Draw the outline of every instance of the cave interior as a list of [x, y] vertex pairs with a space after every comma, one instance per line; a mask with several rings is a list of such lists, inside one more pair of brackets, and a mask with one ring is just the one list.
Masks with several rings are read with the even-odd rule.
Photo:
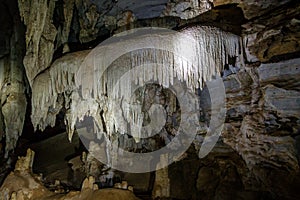
[[245, 200], [260, 199], [300, 199], [300, 2], [296, 0], [142, 0], [0, 0], [0, 200], [72, 200], [89, 199], [93, 200], [168, 199], [180, 200], [241, 199]]

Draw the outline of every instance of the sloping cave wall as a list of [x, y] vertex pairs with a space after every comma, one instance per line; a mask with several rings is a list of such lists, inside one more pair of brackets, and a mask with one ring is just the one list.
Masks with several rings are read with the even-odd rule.
[[[245, 64], [237, 71], [225, 67], [222, 71], [226, 92], [227, 113], [223, 132], [219, 141], [211, 153], [205, 159], [199, 159], [196, 152], [201, 144], [201, 139], [196, 139], [183, 159], [171, 165], [166, 169], [156, 172], [152, 193], [153, 197], [161, 197], [181, 199], [299, 199], [299, 178], [300, 141], [299, 135], [300, 123], [300, 85], [299, 81], [300, 69], [300, 3], [296, 0], [273, 1], [209, 0], [198, 1], [188, 0], [162, 1], [107, 1], [72, 0], [70, 1], [32, 0], [20, 1], [1, 1], [1, 7], [0, 70], [1, 97], [0, 114], [2, 170], [6, 173], [5, 169], [10, 165], [9, 158], [21, 133], [25, 135], [30, 126], [23, 127], [27, 101], [32, 109], [32, 113], [47, 113], [42, 118], [38, 115], [31, 115], [32, 122], [43, 130], [47, 125], [54, 126], [57, 121], [56, 116], [62, 111], [68, 114], [68, 95], [62, 89], [57, 95], [57, 106], [49, 110], [51, 103], [43, 106], [36, 101], [34, 93], [40, 94], [43, 88], [49, 87], [49, 76], [55, 74], [53, 68], [64, 69], [71, 75], [68, 79], [72, 80], [72, 73], [92, 48], [105, 39], [116, 33], [137, 27], [156, 26], [179, 30], [192, 28], [200, 25], [213, 26], [241, 37]], [[18, 193], [18, 188], [8, 189], [9, 177], [0, 189], [0, 194], [9, 199], [13, 191]], [[96, 176], [98, 172], [91, 170], [87, 174]], [[42, 142], [31, 146], [41, 146]], [[31, 111], [27, 111], [28, 118]], [[48, 192], [45, 196], [52, 196]]]

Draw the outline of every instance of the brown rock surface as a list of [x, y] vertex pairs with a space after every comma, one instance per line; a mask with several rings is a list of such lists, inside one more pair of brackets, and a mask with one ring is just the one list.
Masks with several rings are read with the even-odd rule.
[[45, 188], [37, 175], [33, 174], [30, 170], [34, 156], [34, 151], [33, 153], [29, 148], [26, 156], [19, 158], [18, 162], [17, 162], [15, 171], [10, 173], [2, 185], [0, 189], [0, 200], [20, 200], [24, 199], [37, 200], [139, 200], [132, 192], [128, 190], [112, 189], [104, 189], [98, 190], [97, 184], [94, 184], [95, 180], [94, 177], [90, 177], [83, 182], [81, 191], [72, 191], [66, 194], [56, 194], [52, 192]]
[[242, 26], [245, 28], [244, 32], [245, 36], [248, 40], [246, 46], [259, 60], [263, 62], [278, 61], [284, 58], [284, 55], [292, 57], [299, 57], [300, 45], [299, 43], [300, 39], [300, 23], [299, 18], [300, 10], [300, 6], [299, 2], [292, 1], [292, 2], [282, 7], [279, 7], [273, 10], [269, 14], [263, 15], [249, 22]]

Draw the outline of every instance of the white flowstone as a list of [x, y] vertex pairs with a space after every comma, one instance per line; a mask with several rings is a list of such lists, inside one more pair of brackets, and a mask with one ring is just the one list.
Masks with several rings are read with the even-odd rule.
[[[174, 79], [178, 79], [186, 83], [189, 89], [202, 88], [205, 82], [220, 74], [228, 62], [228, 57], [237, 57], [237, 67], [243, 68], [243, 56], [240, 37], [213, 27], [203, 26], [198, 26], [185, 29], [177, 33], [168, 31], [162, 34], [151, 33], [126, 39], [126, 35], [115, 36], [120, 38], [119, 43], [106, 44], [96, 48], [90, 54], [89, 51], [69, 54], [54, 62], [50, 68], [35, 79], [32, 89], [32, 121], [35, 127], [43, 130], [48, 125], [54, 126], [55, 116], [63, 105], [67, 110], [66, 121], [69, 138], [71, 140], [77, 120], [82, 119], [86, 115], [93, 116], [95, 120], [95, 126], [99, 132], [104, 133], [102, 122], [105, 123], [107, 135], [119, 130], [121, 134], [130, 130], [140, 134], [140, 130], [134, 131], [134, 124], [141, 128], [142, 118], [141, 114], [133, 105], [142, 103], [136, 99], [132, 100], [133, 91], [149, 81], [156, 81], [165, 87], [169, 87], [174, 83]], [[118, 52], [127, 52], [130, 46], [131, 52], [115, 58]], [[156, 43], [160, 45], [158, 49], [152, 49]], [[107, 57], [111, 57], [112, 63], [108, 63]], [[133, 125], [127, 130], [129, 121]], [[81, 91], [76, 91], [80, 85]], [[62, 102], [59, 98], [66, 99]], [[141, 131], [147, 133], [146, 129]], [[150, 47], [146, 49], [141, 47]]]

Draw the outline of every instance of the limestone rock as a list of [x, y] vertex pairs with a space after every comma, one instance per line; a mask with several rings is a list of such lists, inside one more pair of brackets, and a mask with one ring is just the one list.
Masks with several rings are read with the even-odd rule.
[[300, 92], [291, 90], [287, 90], [280, 88], [275, 87], [271, 85], [267, 85], [263, 90], [264, 100], [264, 108], [265, 112], [276, 112], [276, 115], [281, 118], [292, 118], [294, 117], [300, 119]]
[[41, 0], [37, 1], [33, 0], [28, 1], [18, 0], [19, 4], [20, 14], [22, 19], [27, 27], [26, 34], [26, 54], [24, 58], [24, 65], [26, 70], [26, 74], [31, 85], [36, 75], [45, 69], [50, 65], [54, 51], [54, 42], [56, 37], [57, 31], [55, 27], [52, 23], [53, 12], [55, 7], [55, 1]]
[[21, 172], [13, 172], [8, 175], [8, 176], [4, 181], [0, 189], [0, 198], [4, 200], [9, 200], [11, 196], [12, 196], [18, 200], [27, 199], [41, 199], [43, 198], [51, 195], [51, 192], [46, 189], [42, 184], [41, 182], [36, 180], [30, 173], [23, 171], [19, 171]]
[[122, 188], [121, 183], [115, 183], [114, 186], [114, 188], [121, 189]]
[[176, 0], [174, 1], [169, 1], [166, 6], [166, 9], [163, 11], [162, 16], [176, 16], [181, 18], [182, 19], [188, 19], [193, 18], [211, 9], [212, 7], [212, 0], [203, 0], [199, 1], [195, 0]]
[[[26, 94], [27, 85], [25, 80], [22, 57], [24, 51], [23, 47], [24, 43], [23, 39], [24, 29], [17, 10], [17, 2], [9, 2], [3, 1], [1, 4], [1, 34], [2, 35], [0, 41], [3, 55], [0, 56], [0, 97], [1, 101], [0, 112], [0, 137], [1, 135], [0, 141], [3, 142], [5, 135], [5, 157], [7, 158], [13, 151], [16, 146], [18, 139], [22, 132], [27, 104]], [[4, 144], [3, 149], [4, 151]]]
[[42, 183], [36, 180], [33, 175], [27, 172], [16, 172], [10, 174], [5, 180], [3, 184], [0, 189], [0, 199], [7, 200], [15, 199], [18, 200], [30, 199], [31, 200], [66, 200], [64, 199], [73, 200], [139, 200], [132, 192], [127, 190], [107, 189], [98, 190], [96, 185], [90, 188], [91, 184], [89, 183], [94, 182], [92, 178], [87, 180], [89, 186], [80, 192], [78, 191], [72, 191], [66, 194], [56, 194], [50, 191], [42, 185]]
[[121, 184], [121, 188], [123, 189], [127, 189], [128, 188], [128, 184], [127, 181], [122, 181]]
[[300, 75], [300, 59], [298, 58], [299, 59], [294, 59], [276, 63], [262, 64], [258, 69], [259, 80], [261, 85], [264, 86], [267, 84], [272, 84], [278, 87], [290, 90], [295, 90], [299, 91], [300, 87], [299, 79]]
[[77, 8], [81, 7], [82, 5], [85, 10], [86, 10], [84, 14], [85, 16], [79, 19], [80, 27], [81, 27], [80, 32], [79, 38], [81, 42], [88, 42], [92, 40], [96, 39], [97, 34], [99, 30], [96, 26], [97, 23], [100, 16], [97, 10], [97, 9], [96, 5], [93, 4], [89, 6], [84, 0], [81, 4], [79, 4], [77, 3], [81, 1], [76, 1], [76, 4]]
[[[70, 106], [69, 103], [68, 96], [63, 94], [64, 91], [71, 91], [75, 87], [74, 76], [80, 65], [89, 51], [83, 51], [69, 54], [55, 61], [50, 69], [46, 71], [36, 78], [32, 86], [32, 105], [33, 105], [31, 118], [35, 129], [43, 130], [49, 125], [54, 127], [56, 116], [62, 107], [64, 106], [68, 108]], [[46, 96], [42, 95], [42, 91], [48, 94]], [[62, 104], [66, 98], [65, 105]]]
[[[224, 78], [224, 84], [226, 89], [227, 105], [227, 116], [225, 126], [222, 135], [222, 140], [240, 154], [250, 170], [250, 174], [258, 179], [262, 183], [272, 187], [275, 193], [279, 194], [285, 192], [286, 188], [284, 189], [280, 187], [271, 181], [271, 177], [267, 177], [262, 174], [265, 173], [266, 167], [275, 173], [283, 173], [290, 177], [298, 173], [299, 167], [293, 135], [299, 133], [299, 86], [297, 79], [299, 75], [298, 68], [299, 63], [298, 59], [294, 59], [276, 63], [262, 64], [257, 68], [252, 68], [246, 67], [245, 70], [241, 70], [237, 73]], [[246, 187], [249, 180], [243, 181]]]
[[57, 46], [60, 46], [59, 42], [61, 42], [62, 45], [64, 45], [63, 49], [63, 53], [65, 53], [69, 52], [69, 48], [68, 45], [72, 22], [74, 15], [73, 17], [75, 2], [75, 0], [64, 0], [63, 11], [64, 18], [64, 22], [63, 27], [60, 34], [61, 34], [60, 41], [58, 36], [58, 42]]
[[30, 149], [27, 149], [27, 153], [25, 157], [20, 157], [17, 162], [15, 167], [15, 171], [27, 171], [31, 172], [34, 159], [35, 152]]
[[[299, 46], [300, 36], [299, 32], [300, 28], [300, 22], [297, 18], [300, 12], [299, 10], [300, 6], [299, 2], [294, 2], [287, 8], [283, 11], [282, 9], [278, 8], [273, 11], [270, 15], [260, 17], [243, 25], [244, 29], [245, 27], [244, 33], [247, 40], [246, 46], [250, 53], [257, 57], [260, 61], [264, 62], [277, 61], [283, 58], [290, 56], [295, 57], [300, 52]], [[256, 59], [248, 59], [253, 61]]]
[[[269, 178], [264, 177], [261, 172], [254, 171], [259, 166], [267, 166], [275, 170], [288, 171], [290, 177], [295, 173], [300, 169], [297, 161], [293, 138], [286, 135], [291, 135], [292, 133], [280, 132], [280, 127], [286, 123], [278, 121], [274, 114], [266, 111], [261, 115], [259, 110], [256, 110], [254, 116], [243, 114], [243, 120], [241, 117], [242, 122], [235, 121], [235, 123], [227, 124], [225, 125], [225, 129], [223, 135], [225, 144], [228, 144], [240, 154], [246, 162], [250, 170], [264, 183], [269, 185], [270, 188], [273, 183], [265, 183]], [[250, 108], [251, 111], [256, 107]], [[279, 191], [283, 192], [284, 188]], [[274, 135], [272, 137], [268, 134]], [[296, 123], [295, 121], [290, 123]]]
[[6, 138], [6, 147], [5, 145], [6, 152], [6, 156], [8, 155], [9, 151], [12, 151], [15, 147], [17, 143], [18, 139], [22, 132], [27, 104], [25, 94], [21, 92], [23, 91], [24, 92], [23, 86], [18, 83], [14, 83], [10, 85], [7, 87], [8, 90], [2, 93], [3, 97], [6, 95], [5, 103], [2, 107], [2, 112], [4, 119]]
[[[82, 61], [88, 56], [86, 60], [94, 54], [87, 51], [74, 53], [69, 54], [55, 61], [51, 67], [37, 77], [33, 83], [32, 106], [33, 108], [31, 117], [34, 127], [44, 130], [47, 125], [53, 126], [55, 123], [55, 116], [63, 106], [67, 109], [65, 120], [70, 141], [74, 130], [77, 118], [82, 119], [84, 115], [90, 111], [89, 115], [94, 117], [99, 128], [99, 133], [105, 132], [102, 127], [106, 120], [114, 116], [114, 120], [109, 120], [110, 124], [106, 124], [108, 134], [111, 134], [114, 129], [123, 133], [127, 130], [127, 123], [123, 116], [128, 119], [129, 111], [125, 109], [125, 101], [122, 109], [119, 109], [120, 103], [117, 99], [113, 100], [112, 89], [114, 88], [112, 84], [105, 85], [103, 81], [99, 82], [96, 87], [89, 87], [93, 80], [99, 79], [99, 75], [92, 72], [85, 72], [85, 63]], [[179, 59], [170, 54], [166, 57], [161, 57], [166, 62], [176, 63], [170, 73], [177, 74], [180, 78], [186, 80], [189, 88], [203, 87], [203, 82], [212, 78], [213, 74], [220, 72], [228, 61], [228, 57], [236, 57], [236, 64], [243, 67], [243, 59], [239, 50], [241, 43], [240, 38], [236, 35], [224, 32], [217, 28], [196, 26], [182, 30], [183, 33], [193, 38], [197, 41], [192, 48], [196, 51], [201, 52], [201, 59], [198, 59], [198, 55], [190, 55], [194, 61], [200, 65], [195, 71], [191, 65], [187, 72], [194, 75], [186, 76], [182, 68], [185, 64]], [[143, 49], [131, 55], [126, 54], [115, 61], [109, 70], [113, 70], [120, 65], [124, 66], [122, 70], [116, 70], [113, 72], [107, 71], [107, 73], [114, 73], [114, 76], [110, 76], [108, 83], [114, 83], [124, 71], [130, 66], [143, 62]], [[169, 76], [159, 68], [153, 77], [157, 77], [162, 84], [167, 86], [174, 81], [169, 79]], [[86, 85], [82, 88], [87, 90], [82, 92], [83, 99], [76, 90], [75, 83]], [[147, 54], [150, 59], [156, 58], [155, 54], [162, 56], [162, 51], [150, 52]], [[116, 103], [111, 104], [107, 104], [107, 100], [100, 95], [104, 93], [108, 93], [108, 98]], [[96, 64], [94, 69], [102, 71], [106, 66]], [[99, 115], [100, 111], [109, 108], [104, 114], [104, 122]], [[87, 98], [93, 91], [98, 100], [91, 98]], [[181, 47], [172, 47], [176, 51], [180, 50], [179, 54], [184, 52]], [[97, 59], [101, 57], [101, 53], [106, 51], [97, 50], [92, 52], [98, 52]], [[166, 40], [177, 40], [176, 34], [170, 37]], [[136, 72], [133, 78], [141, 78], [145, 75], [140, 75]], [[201, 44], [208, 42], [212, 48], [207, 48]], [[218, 37], [212, 37], [208, 33], [217, 33]], [[211, 65], [213, 69], [208, 71], [207, 64]], [[183, 46], [186, 44], [186, 40], [180, 40]], [[152, 72], [149, 68], [149, 79]], [[163, 45], [170, 45], [171, 41]], [[60, 79], [66, 75], [67, 79]], [[128, 42], [124, 46], [132, 44]], [[102, 63], [102, 61], [98, 60], [96, 62]], [[124, 86], [129, 84], [125, 82]], [[141, 80], [140, 84], [145, 81]], [[172, 75], [171, 79], [175, 79]], [[61, 105], [64, 101], [65, 105]], [[163, 73], [165, 77], [162, 77]], [[132, 88], [128, 86], [128, 89]]]
[[[136, 17], [135, 17], [133, 12], [131, 11], [126, 11], [122, 13], [120, 18], [117, 22], [117, 25], [121, 27], [122, 26], [128, 25], [127, 26], [131, 23], [133, 23], [136, 19]], [[129, 26], [128, 29], [130, 28]]]
[[93, 176], [90, 176], [84, 180], [82, 184], [82, 189], [80, 190], [91, 189], [97, 189], [94, 187], [95, 179]]
[[236, 4], [235, 3], [243, 9], [244, 14], [247, 19], [250, 19], [264, 14], [272, 10], [290, 2], [292, 1], [290, 0], [266, 0], [262, 1], [250, 0], [246, 1], [240, 0], [213, 0], [213, 5], [216, 6], [232, 4]]
[[246, 47], [245, 50], [246, 60], [249, 62], [255, 62], [259, 61], [259, 60], [255, 54], [255, 53], [252, 52], [248, 49], [252, 46], [255, 46], [256, 38], [258, 33], [256, 32], [253, 33], [243, 34], [243, 38], [244, 46]]
[[[106, 6], [108, 4], [112, 4], [111, 6], [111, 10], [109, 14], [109, 15], [116, 16], [122, 12], [130, 10], [135, 15], [137, 19], [148, 19], [155, 18], [159, 17], [165, 8], [168, 1], [169, 0], [153, 0], [149, 1], [129, 0], [125, 0], [121, 1], [109, 1], [105, 2]], [[97, 7], [104, 7], [103, 5], [101, 6], [101, 2], [99, 2]]]
[[[226, 102], [227, 112], [224, 130], [217, 144], [205, 160], [196, 159], [187, 166], [196, 165], [178, 172], [183, 177], [191, 176], [192, 187], [179, 185], [177, 176], [171, 177], [172, 167], [157, 171], [153, 193], [153, 197], [180, 197], [180, 189], [185, 188], [185, 192], [197, 190], [194, 196], [188, 196], [195, 199], [268, 199], [267, 197], [282, 199], [300, 199], [296, 195], [299, 176], [300, 85], [299, 80], [300, 24], [299, 19], [300, 5], [298, 0], [248, 0], [199, 0], [110, 1], [72, 0], [53, 1], [45, 0], [18, 0], [20, 14], [26, 26], [25, 42], [26, 54], [24, 60], [25, 70], [32, 90], [32, 120], [34, 127], [43, 130], [49, 125], [54, 127], [57, 114], [62, 110], [66, 110], [65, 121], [68, 131], [68, 138], [71, 140], [77, 119], [87, 114], [88, 109], [91, 116], [98, 116], [95, 123], [99, 127], [97, 139], [124, 129], [122, 139], [117, 138], [123, 146], [134, 151], [142, 145], [149, 150], [157, 149], [155, 140], [145, 141], [126, 137], [124, 133], [129, 122], [124, 119], [126, 108], [112, 97], [112, 84], [131, 66], [139, 64], [145, 59], [157, 56], [163, 63], [174, 64], [175, 69], [170, 76], [177, 75], [194, 89], [204, 88], [204, 82], [216, 74], [223, 73], [223, 79], [226, 91]], [[154, 52], [138, 51], [125, 55], [111, 65], [111, 69], [107, 71], [105, 80], [90, 91], [79, 92], [74, 90], [79, 77], [75, 75], [84, 59], [90, 51], [62, 54], [73, 50], [69, 42], [78, 44], [98, 41], [99, 36], [110, 36], [113, 32], [146, 25], [180, 28], [187, 27], [180, 31], [197, 39], [191, 52], [197, 52], [194, 65], [200, 68], [189, 68], [172, 54], [161, 51]], [[1, 102], [0, 107], [0, 138], [6, 137], [6, 153], [13, 150], [22, 131], [26, 108], [26, 83], [22, 66], [21, 35], [14, 34], [22, 31], [17, 28], [13, 29], [8, 24], [18, 25], [16, 18], [5, 21], [0, 17], [0, 89]], [[99, 190], [95, 182], [113, 177], [113, 173], [101, 174], [99, 168], [103, 167], [89, 155], [81, 162], [79, 157], [70, 161], [75, 171], [85, 166], [86, 174], [96, 176], [87, 178], [83, 183], [81, 192], [71, 192], [65, 195], [56, 195], [42, 186], [41, 180], [30, 173], [34, 153], [28, 150], [28, 156], [19, 159], [14, 172], [9, 175], [0, 189], [0, 199], [103, 199], [136, 199], [130, 190]], [[156, 99], [170, 110], [176, 110], [176, 99], [167, 95], [171, 103], [160, 95], [148, 95], [160, 91], [156, 88], [145, 92], [150, 98]], [[204, 124], [193, 146], [198, 151], [207, 132]], [[199, 23], [215, 25], [224, 29], [241, 33], [241, 37], [212, 27], [194, 26]], [[211, 116], [210, 102], [203, 102], [204, 121]], [[166, 84], [166, 72], [156, 68], [159, 84]], [[93, 150], [101, 152], [101, 156], [108, 155], [107, 160], [112, 159], [104, 146], [94, 146]], [[176, 162], [190, 162], [193, 153], [188, 152]], [[16, 14], [1, 8], [1, 16], [19, 16]], [[173, 50], [179, 54], [186, 52], [187, 47], [177, 46]], [[171, 44], [175, 46], [181, 41], [175, 37], [163, 46]], [[97, 77], [81, 74], [88, 81], [99, 81]], [[115, 187], [131, 190], [126, 182]], [[143, 76], [138, 73], [134, 73], [140, 82], [144, 82]], [[140, 167], [130, 165], [130, 158], [126, 159], [126, 164], [129, 168]], [[103, 51], [99, 51], [99, 64], [103, 59]], [[92, 100], [85, 98], [92, 94], [97, 98]], [[244, 54], [248, 62], [245, 66], [242, 60]], [[144, 106], [149, 108], [151, 104], [148, 99]], [[245, 22], [242, 12], [247, 20], [247, 24], [239, 25]], [[160, 136], [169, 137], [164, 131]], [[7, 7], [3, 0], [1, 7]], [[146, 166], [152, 161], [144, 161]], [[132, 43], [123, 43], [127, 47]], [[165, 116], [159, 112], [157, 116]], [[230, 60], [237, 57], [235, 62]]]
[[10, 18], [5, 18], [5, 16], [9, 16], [10, 14], [10, 10], [6, 8], [5, 2], [1, 2], [0, 6], [5, 9], [1, 9], [2, 14], [1, 12], [0, 22], [2, 25], [0, 28], [0, 45], [1, 43], [0, 50], [0, 58], [10, 53], [9, 52], [10, 45], [9, 43], [11, 34], [12, 34], [13, 29], [11, 26], [13, 20]]
[[208, 168], [209, 167], [202, 167], [199, 171], [198, 175], [197, 184], [197, 189], [201, 191], [210, 191], [216, 187], [217, 186], [218, 178], [214, 174], [213, 170]]
[[[168, 168], [162, 168], [164, 169], [157, 170], [156, 173], [154, 185], [152, 193], [152, 197], [154, 198], [161, 197], [159, 198], [169, 197], [170, 195], [170, 180], [168, 176]], [[160, 160], [163, 163], [168, 162], [168, 156], [166, 153], [165, 155], [161, 155]]]
[[134, 191], [133, 186], [128, 186], [128, 190], [132, 192]]

